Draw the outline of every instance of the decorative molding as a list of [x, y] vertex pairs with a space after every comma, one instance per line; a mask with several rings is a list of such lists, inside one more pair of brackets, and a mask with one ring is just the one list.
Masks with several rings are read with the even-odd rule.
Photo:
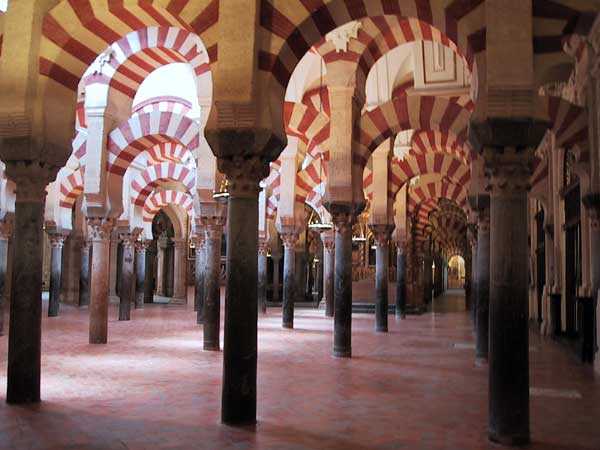
[[92, 75], [103, 75], [103, 69], [104, 65], [109, 63], [114, 53], [114, 49], [110, 46], [99, 54], [91, 65], [91, 71]]
[[362, 28], [362, 23], [358, 21], [353, 21], [345, 24], [326, 34], [325, 38], [327, 42], [333, 43], [337, 52], [346, 52], [348, 49], [348, 45], [351, 39], [357, 39], [358, 35], [358, 31]]

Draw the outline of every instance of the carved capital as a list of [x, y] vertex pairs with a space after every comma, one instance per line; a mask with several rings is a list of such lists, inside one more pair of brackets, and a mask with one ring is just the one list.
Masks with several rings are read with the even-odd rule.
[[335, 227], [335, 231], [343, 234], [352, 233], [352, 229], [357, 220], [357, 216], [351, 212], [343, 211], [339, 211], [334, 214], [332, 212], [332, 221]]
[[326, 34], [325, 38], [327, 42], [333, 43], [335, 47], [336, 53], [341, 51], [345, 53], [348, 49], [348, 45], [351, 39], [357, 39], [359, 29], [362, 28], [362, 23], [358, 21], [353, 21], [345, 24]]
[[115, 225], [114, 219], [110, 218], [105, 218], [87, 217], [88, 235], [92, 242], [93, 241], [110, 241], [112, 231]]
[[325, 231], [322, 231], [320, 234], [323, 245], [326, 250], [330, 252], [334, 250], [335, 248], [335, 234], [333, 230], [329, 230]]
[[284, 248], [289, 249], [294, 249], [299, 238], [299, 234], [300, 232], [298, 228], [294, 226], [280, 226], [280, 236], [283, 243]]
[[375, 241], [377, 247], [381, 247], [388, 244], [393, 230], [395, 225], [379, 224], [371, 224], [369, 226], [373, 234]]
[[119, 239], [121, 242], [124, 248], [134, 248], [136, 244], [137, 240], [137, 234], [131, 233], [119, 233]]
[[266, 256], [268, 249], [268, 244], [266, 240], [264, 239], [259, 239], [258, 242], [258, 254], [261, 256]]
[[137, 240], [135, 243], [135, 249], [136, 253], [141, 254], [145, 254], [147, 248], [149, 244], [149, 241], [143, 240]]
[[207, 239], [220, 239], [223, 233], [223, 228], [226, 221], [225, 217], [219, 216], [201, 216], [200, 219], [201, 223], [205, 229], [205, 235]]
[[57, 233], [51, 232], [52, 233], [48, 233], [49, 238], [52, 248], [62, 248], [64, 247], [64, 243], [67, 237], [65, 234], [61, 233]]
[[513, 147], [507, 147], [499, 151], [496, 149], [488, 148], [484, 151], [485, 165], [484, 167], [487, 179], [487, 184], [486, 189], [492, 195], [507, 195], [527, 192], [530, 188], [530, 179], [533, 172], [532, 165], [534, 157], [532, 147], [525, 151], [518, 151]]
[[485, 234], [489, 234], [490, 230], [490, 209], [489, 205], [483, 206], [478, 208], [477, 213], [477, 227], [478, 231]]
[[200, 230], [200, 231], [197, 230], [192, 236], [192, 241], [194, 244], [197, 250], [200, 249], [200, 250], [204, 248], [206, 235], [204, 230]]
[[399, 255], [404, 255], [407, 253], [406, 250], [406, 241], [404, 240], [399, 240], [395, 241], [395, 243], [396, 248]]
[[45, 202], [46, 191], [46, 187], [56, 176], [58, 169], [54, 166], [48, 164], [35, 159], [34, 161], [6, 161], [6, 175], [16, 183], [16, 202], [41, 203]]

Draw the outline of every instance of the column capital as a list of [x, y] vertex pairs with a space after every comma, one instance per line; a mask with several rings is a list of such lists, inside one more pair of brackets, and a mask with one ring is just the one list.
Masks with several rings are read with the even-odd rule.
[[331, 251], [335, 248], [335, 234], [332, 228], [331, 230], [322, 231], [320, 234], [323, 245], [326, 250]]
[[405, 255], [406, 253], [406, 241], [404, 240], [396, 240], [394, 243], [396, 247], [398, 254]]
[[88, 229], [88, 236], [91, 241], [99, 241], [110, 240], [112, 231], [115, 225], [114, 219], [110, 218], [90, 217], [86, 218]]
[[119, 239], [125, 248], [134, 248], [136, 244], [138, 235], [133, 233], [119, 233]]
[[222, 216], [201, 216], [200, 219], [201, 224], [205, 227], [205, 236], [210, 239], [221, 238], [223, 232], [223, 228], [226, 222], [226, 218]]
[[258, 242], [258, 254], [261, 256], [266, 256], [268, 249], [268, 242], [265, 240], [267, 239], [259, 239]]
[[582, 202], [590, 218], [590, 224], [593, 230], [600, 230], [600, 193], [588, 193], [582, 197]]
[[169, 238], [166, 233], [167, 232], [163, 232], [159, 237], [157, 241], [158, 248], [162, 249], [162, 250], [166, 249], [170, 239]]
[[145, 253], [147, 248], [149, 244], [149, 241], [143, 240], [136, 240], [135, 245], [135, 249], [136, 253]]
[[489, 148], [484, 151], [484, 168], [487, 179], [487, 183], [486, 190], [492, 195], [498, 195], [518, 193], [526, 193], [530, 188], [530, 179], [533, 172], [532, 164], [534, 160], [535, 156], [531, 147], [523, 151], [513, 147], [507, 147], [499, 151]]
[[16, 183], [16, 202], [41, 203], [45, 201], [46, 194], [45, 190], [47, 186], [56, 176], [58, 169], [54, 166], [38, 160], [31, 161], [6, 161], [6, 176]]
[[382, 246], [387, 245], [391, 237], [391, 233], [395, 227], [394, 225], [386, 224], [370, 224], [369, 227], [371, 230], [375, 239], [376, 244], [377, 248]]
[[51, 232], [47, 232], [52, 248], [63, 248], [67, 235], [63, 233], [50, 231]]
[[295, 249], [296, 244], [299, 238], [299, 231], [297, 227], [293, 226], [281, 226], [280, 232], [280, 236], [283, 243], [283, 246], [287, 249]]
[[12, 220], [8, 220], [4, 219], [6, 220], [0, 220], [0, 240], [7, 240], [11, 237], [13, 229], [13, 224]]

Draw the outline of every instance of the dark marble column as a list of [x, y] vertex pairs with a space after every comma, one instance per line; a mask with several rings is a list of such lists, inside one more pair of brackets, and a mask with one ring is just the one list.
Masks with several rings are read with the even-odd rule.
[[370, 226], [374, 236], [376, 245], [376, 286], [375, 327], [377, 332], [388, 332], [388, 304], [389, 306], [388, 291], [389, 263], [389, 243], [390, 235], [393, 230], [394, 226], [385, 224], [377, 225], [374, 224]]
[[258, 248], [258, 307], [259, 313], [266, 314], [267, 310], [266, 304], [267, 300], [267, 244], [265, 240], [259, 239]]
[[81, 246], [81, 262], [80, 266], [79, 289], [79, 306], [85, 306], [89, 304], [89, 287], [90, 265], [90, 251], [92, 243], [87, 239], [83, 239]]
[[[221, 416], [224, 423], [232, 425], [252, 424], [256, 422], [257, 348], [257, 320], [258, 316], [257, 299], [257, 287], [258, 207], [259, 181], [268, 175], [268, 158], [248, 155], [244, 157], [228, 157], [219, 158], [219, 167], [227, 175], [229, 182], [229, 197], [227, 213], [227, 271], [224, 334], [222, 396], [222, 405]], [[253, 144], [245, 143], [245, 136], [252, 136], [250, 133], [232, 132], [226, 136], [222, 135], [219, 142], [226, 143], [231, 149], [230, 140], [237, 142], [241, 139], [246, 147]]]
[[0, 223], [0, 336], [4, 335], [4, 315], [7, 292], [6, 282], [8, 261], [8, 242], [12, 228], [12, 223], [6, 220], [2, 220]]
[[196, 249], [195, 256], [195, 261], [194, 284], [195, 288], [194, 293], [194, 309], [197, 313], [197, 324], [204, 324], [204, 308], [205, 286], [206, 255], [205, 240], [205, 231], [203, 227], [200, 230], [197, 225], [198, 229], [196, 233], [195, 240]]
[[135, 301], [133, 297], [135, 284], [134, 274], [135, 246], [137, 236], [129, 233], [124, 233], [119, 236], [122, 243], [122, 262], [121, 267], [122, 271], [121, 276], [121, 283], [119, 293], [120, 298], [119, 313], [119, 321], [126, 321], [130, 320], [131, 303]]
[[92, 243], [92, 253], [90, 277], [90, 302], [89, 309], [90, 317], [89, 344], [107, 344], [108, 320], [109, 286], [110, 240], [112, 229], [114, 226], [114, 220], [106, 218], [87, 218], [87, 222], [89, 231], [88, 235]]
[[54, 232], [50, 232], [49, 235], [51, 247], [50, 279], [48, 313], [48, 317], [54, 317], [58, 316], [60, 307], [61, 295], [62, 262], [62, 257], [64, 244], [66, 237], [64, 234]]
[[[491, 167], [492, 173], [490, 180], [491, 196], [490, 219], [491, 230], [490, 249], [489, 360], [489, 434], [491, 440], [504, 444], [513, 445], [529, 443], [529, 363], [528, 340], [528, 280], [527, 191], [530, 172], [526, 162], [520, 162], [518, 156], [509, 153], [503, 156], [496, 155], [485, 163]], [[484, 251], [478, 243], [478, 255]]]
[[284, 265], [283, 288], [282, 317], [282, 326], [285, 328], [293, 328], [294, 314], [294, 304], [297, 284], [295, 270], [296, 258], [295, 249], [298, 238], [299, 238], [297, 230], [293, 227], [282, 227], [280, 234], [284, 248]]
[[146, 241], [146, 257], [145, 266], [144, 289], [144, 303], [149, 304], [153, 303], [154, 297], [154, 287], [153, 283], [154, 269], [156, 262], [156, 252], [152, 245], [152, 241]]
[[490, 219], [489, 196], [478, 196], [477, 257], [477, 286], [476, 349], [476, 357], [480, 362], [487, 361], [488, 357], [488, 345], [489, 337], [488, 332], [489, 310], [490, 274]]
[[[204, 324], [203, 328], [204, 338], [204, 342], [203, 346], [204, 350], [215, 351], [220, 350], [220, 268], [221, 243], [225, 218], [218, 216], [213, 216], [209, 217], [202, 217], [201, 220], [205, 228], [205, 241], [206, 263], [205, 280], [204, 318]], [[236, 288], [244, 290], [242, 283]]]
[[29, 161], [25, 164], [7, 162], [7, 174], [16, 184], [16, 195], [14, 225], [14, 248], [10, 306], [8, 350], [7, 388], [6, 403], [19, 403], [40, 402], [41, 352], [41, 319], [42, 307], [41, 303], [42, 281], [44, 200], [46, 196], [45, 187], [55, 173], [43, 163], [35, 161]]
[[406, 265], [405, 242], [401, 241], [396, 241], [397, 254], [396, 263], [397, 276], [396, 287], [396, 308], [395, 313], [397, 318], [404, 319], [406, 318], [406, 299], [407, 295], [406, 288]]
[[145, 280], [146, 272], [146, 250], [147, 246], [146, 242], [142, 240], [138, 240], [135, 244], [135, 309], [143, 309], [144, 303]]
[[279, 254], [272, 254], [273, 268], [273, 279], [272, 288], [273, 292], [272, 301], [275, 303], [280, 301], [280, 262], [281, 258]]
[[324, 289], [325, 315], [328, 317], [334, 317], [334, 283], [335, 269], [334, 271], [335, 263], [335, 232], [332, 230], [329, 230], [321, 232], [321, 238], [323, 242], [324, 250], [323, 254], [324, 256], [323, 266], [324, 276]]
[[477, 227], [475, 223], [470, 223], [467, 228], [468, 238], [471, 248], [471, 258], [472, 262], [471, 267], [471, 277], [470, 294], [472, 310], [471, 316], [476, 333], [477, 301], [477, 281], [478, 277], [477, 272], [477, 241], [478, 243], [477, 234]]
[[333, 356], [338, 357], [351, 357], [352, 352], [351, 345], [352, 299], [352, 228], [356, 220], [356, 216], [350, 212], [350, 207], [346, 205], [328, 205], [335, 228], [335, 280], [334, 303], [334, 339]]
[[430, 304], [432, 300], [433, 280], [433, 276], [432, 267], [433, 259], [430, 254], [423, 257], [423, 298], [425, 305]]

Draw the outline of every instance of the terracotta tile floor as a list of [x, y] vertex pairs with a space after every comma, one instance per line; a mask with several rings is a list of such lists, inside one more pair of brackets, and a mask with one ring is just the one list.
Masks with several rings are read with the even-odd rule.
[[[258, 426], [239, 430], [219, 424], [222, 354], [201, 351], [202, 327], [194, 324], [194, 311], [183, 306], [152, 305], [134, 313], [132, 322], [117, 322], [117, 307], [111, 306], [108, 346], [88, 346], [87, 310], [63, 306], [60, 317], [43, 321], [43, 357], [42, 404], [32, 407], [16, 407], [0, 402], [0, 449], [254, 449], [449, 449], [456, 450], [497, 448], [486, 439], [487, 370], [473, 365], [473, 350], [453, 346], [474, 342], [467, 313], [413, 315], [400, 323], [391, 315], [389, 334], [375, 334], [372, 315], [356, 315], [353, 320], [354, 357], [350, 361], [331, 358], [333, 320], [322, 317], [323, 311], [296, 310], [296, 330], [282, 330], [280, 311], [273, 309], [259, 320], [259, 347]], [[559, 346], [531, 335], [531, 375], [533, 387], [575, 390], [583, 394], [583, 399], [531, 397], [533, 449], [600, 450], [600, 384], [589, 367], [577, 366]], [[6, 385], [6, 336], [0, 338], [0, 397], [4, 396]]]

